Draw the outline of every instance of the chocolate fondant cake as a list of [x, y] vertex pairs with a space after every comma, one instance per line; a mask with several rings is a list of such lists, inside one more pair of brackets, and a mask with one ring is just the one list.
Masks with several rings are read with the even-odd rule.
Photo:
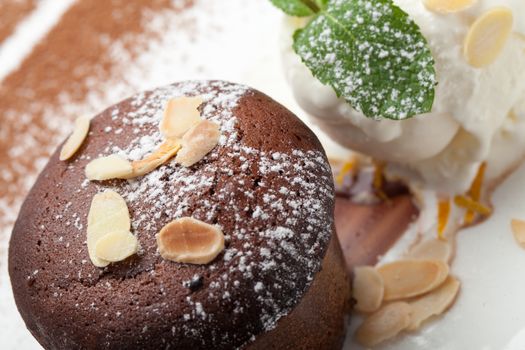
[[[337, 349], [342, 344], [350, 285], [348, 281], [334, 227], [334, 191], [330, 168], [323, 150], [314, 134], [289, 111], [265, 95], [247, 87], [230, 83], [193, 81], [175, 84], [137, 95], [107, 109], [91, 121], [90, 131], [76, 154], [67, 161], [59, 161], [59, 151], [55, 152], [24, 203], [12, 235], [9, 251], [9, 270], [17, 305], [30, 331], [46, 349], [110, 349], [133, 348], [230, 349], [234, 348], [267, 349]], [[218, 124], [220, 132], [217, 145], [198, 162], [185, 168], [173, 158], [145, 175], [125, 180], [88, 181], [84, 168], [94, 159], [112, 154], [134, 162], [150, 155], [163, 140], [159, 126], [167, 100], [182, 96], [199, 97], [203, 101], [198, 108], [201, 119]], [[128, 206], [131, 230], [140, 247], [131, 257], [99, 268], [92, 263], [86, 240], [91, 203], [95, 195], [111, 190], [122, 196]], [[158, 233], [171, 221], [189, 217], [220, 229], [224, 235], [224, 249], [208, 264], [192, 264], [170, 261], [158, 252]]]

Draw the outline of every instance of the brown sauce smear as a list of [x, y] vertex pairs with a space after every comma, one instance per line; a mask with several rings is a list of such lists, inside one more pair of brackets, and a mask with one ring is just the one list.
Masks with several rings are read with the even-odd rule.
[[377, 204], [367, 205], [357, 204], [346, 198], [338, 196], [336, 202], [335, 218], [337, 232], [346, 261], [348, 271], [352, 271], [354, 266], [369, 265], [376, 265], [379, 256], [386, 253], [391, 246], [398, 240], [418, 214], [418, 210], [414, 204], [410, 195], [401, 195]]
[[[336, 230], [344, 255], [348, 271], [351, 272], [355, 266], [368, 265], [376, 265], [379, 257], [388, 251], [408, 228], [409, 224], [417, 218], [419, 212], [407, 187], [402, 182], [389, 182], [383, 177], [380, 192], [373, 187], [373, 172], [366, 169], [345, 177], [342, 183], [335, 186], [337, 191], [335, 214]], [[373, 199], [371, 204], [363, 204], [357, 202], [358, 197], [362, 198], [364, 193], [369, 198]]]

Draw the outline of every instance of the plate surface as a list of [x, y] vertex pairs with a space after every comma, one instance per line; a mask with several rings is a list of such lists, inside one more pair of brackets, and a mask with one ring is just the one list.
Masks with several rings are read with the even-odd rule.
[[[515, 242], [510, 227], [510, 219], [515, 218], [525, 218], [525, 166], [522, 166], [497, 189], [493, 197], [494, 213], [485, 223], [460, 231], [457, 237], [457, 246], [456, 255], [450, 270], [462, 283], [459, 296], [452, 308], [442, 316], [425, 324], [419, 331], [412, 333], [404, 333], [392, 341], [376, 348], [382, 350], [410, 350], [415, 349], [450, 350], [479, 349], [484, 350], [520, 350], [525, 349], [525, 308], [525, 251]], [[364, 349], [353, 342], [350, 331], [344, 349]], [[357, 323], [353, 323], [351, 330], [355, 329]]]

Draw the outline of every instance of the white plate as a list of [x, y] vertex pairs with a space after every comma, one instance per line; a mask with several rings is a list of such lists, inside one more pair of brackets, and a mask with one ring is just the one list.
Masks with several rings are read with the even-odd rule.
[[[525, 167], [524, 165], [497, 189], [493, 197], [495, 212], [485, 223], [460, 231], [458, 235], [456, 256], [452, 264], [451, 272], [458, 277], [462, 284], [458, 299], [451, 309], [442, 316], [429, 322], [418, 331], [413, 333], [403, 333], [394, 340], [376, 348], [382, 350], [410, 350], [414, 349], [451, 350], [477, 349], [482, 350], [525, 350], [525, 251], [515, 242], [510, 227], [510, 219], [515, 218], [525, 218]], [[363, 348], [354, 343], [350, 331], [344, 349], [358, 350]], [[351, 332], [357, 327], [357, 322], [353, 322]]]

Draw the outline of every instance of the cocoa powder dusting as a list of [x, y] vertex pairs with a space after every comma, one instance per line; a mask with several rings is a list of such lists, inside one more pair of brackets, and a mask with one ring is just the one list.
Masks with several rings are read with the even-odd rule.
[[16, 1], [10, 0], [0, 0], [0, 45], [7, 38], [12, 34], [17, 24], [36, 7], [36, 0], [20, 0]]
[[[0, 233], [12, 223], [20, 202], [34, 179], [35, 172], [39, 170], [52, 150], [68, 131], [70, 123], [78, 116], [68, 111], [68, 104], [83, 103], [89, 93], [97, 92], [97, 86], [109, 80], [120, 80], [125, 84], [122, 65], [111, 54], [112, 47], [116, 41], [128, 52], [130, 60], [144, 48], [137, 42], [147, 42], [143, 39], [157, 34], [149, 33], [146, 27], [148, 16], [168, 9], [182, 11], [192, 5], [190, 0], [174, 2], [167, 0], [144, 0], [128, 1], [124, 0], [94, 1], [83, 0], [75, 3], [64, 15], [43, 41], [38, 44], [17, 70], [7, 77], [0, 85], [0, 165]], [[11, 28], [17, 24], [16, 17], [24, 17], [34, 5], [34, 1], [25, 1], [9, 4], [5, 1], [0, 4], [1, 21], [11, 17]], [[3, 25], [0, 34], [10, 32]], [[85, 112], [94, 114], [97, 110], [89, 110]], [[137, 36], [141, 36], [143, 40], [137, 40]], [[53, 113], [53, 121], [48, 116]], [[94, 104], [87, 103], [92, 109]], [[124, 97], [117, 94], [119, 99]]]

